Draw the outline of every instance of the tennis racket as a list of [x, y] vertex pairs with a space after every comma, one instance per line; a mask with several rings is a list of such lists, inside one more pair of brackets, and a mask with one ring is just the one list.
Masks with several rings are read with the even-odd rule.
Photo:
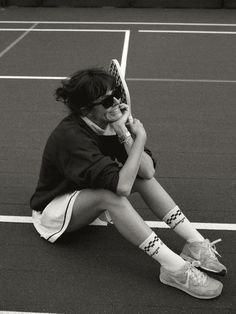
[[[119, 63], [116, 59], [112, 59], [110, 63], [108, 71], [111, 75], [115, 77], [116, 83], [116, 85], [120, 87], [121, 91], [121, 101], [126, 104], [130, 107], [130, 111], [131, 113], [131, 102], [129, 90], [126, 82], [124, 74]], [[132, 116], [130, 113], [129, 121], [130, 122], [134, 121], [133, 120]]]

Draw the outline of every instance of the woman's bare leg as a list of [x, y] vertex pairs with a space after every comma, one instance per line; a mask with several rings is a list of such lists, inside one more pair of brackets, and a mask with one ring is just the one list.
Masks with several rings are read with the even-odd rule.
[[185, 263], [183, 259], [172, 251], [163, 243], [135, 210], [126, 197], [119, 196], [112, 192], [105, 190], [83, 190], [78, 195], [74, 203], [71, 221], [68, 227], [67, 232], [73, 231], [87, 225], [91, 222], [103, 212], [107, 209], [114, 224], [114, 225], [121, 234], [125, 238], [133, 244], [141, 249], [151, 256], [167, 269], [174, 270], [180, 269]]
[[115, 226], [121, 234], [133, 244], [138, 245], [148, 237], [152, 232], [152, 231], [149, 227], [140, 216], [134, 209], [126, 197], [122, 197], [115, 194], [107, 190], [90, 190], [82, 190], [78, 195], [74, 203], [72, 216], [71, 221], [67, 229], [67, 232], [77, 230], [84, 226], [88, 225], [102, 213], [106, 210], [108, 210], [112, 218], [113, 222]]
[[141, 195], [145, 202], [148, 206], [158, 218], [162, 219], [168, 212], [176, 206], [176, 204], [172, 198], [170, 196], [158, 182], [155, 178], [154, 178], [146, 180], [140, 179], [136, 179], [134, 186], [134, 192], [138, 192]]
[[153, 179], [147, 180], [136, 179], [134, 186], [135, 191], [138, 191], [143, 198], [146, 203], [151, 210], [156, 216], [164, 221], [178, 234], [184, 239], [189, 242], [200, 241], [204, 241], [204, 238], [189, 221], [176, 204], [165, 190], [164, 190], [154, 177]]

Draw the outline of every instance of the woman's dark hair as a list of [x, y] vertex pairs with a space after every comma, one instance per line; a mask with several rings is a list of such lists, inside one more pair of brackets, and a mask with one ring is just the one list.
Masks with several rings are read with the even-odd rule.
[[91, 109], [91, 103], [101, 96], [106, 94], [107, 90], [115, 88], [115, 78], [107, 72], [101, 68], [90, 68], [92, 69], [82, 70], [75, 73], [69, 78], [62, 81], [62, 86], [56, 89], [55, 96], [57, 101], [61, 101], [69, 108], [71, 112], [81, 115], [84, 109]]

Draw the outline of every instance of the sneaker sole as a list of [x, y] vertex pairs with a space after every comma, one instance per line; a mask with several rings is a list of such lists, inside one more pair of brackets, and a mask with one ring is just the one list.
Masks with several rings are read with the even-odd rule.
[[178, 284], [172, 283], [169, 282], [164, 279], [160, 277], [160, 281], [164, 284], [178, 289], [185, 292], [186, 293], [196, 298], [201, 299], [211, 299], [219, 297], [222, 291], [223, 284], [221, 287], [220, 292], [220, 293], [216, 295], [212, 296], [204, 296], [200, 295], [200, 296], [193, 293], [188, 290], [184, 287], [179, 286]]
[[[212, 270], [202, 266], [198, 266], [200, 267], [196, 267], [202, 270], [204, 270], [210, 273], [216, 274], [221, 276], [225, 276], [227, 272], [226, 270], [223, 270], [219, 272]], [[194, 259], [181, 253], [180, 256], [185, 260], [191, 262], [196, 261], [198, 261]]]

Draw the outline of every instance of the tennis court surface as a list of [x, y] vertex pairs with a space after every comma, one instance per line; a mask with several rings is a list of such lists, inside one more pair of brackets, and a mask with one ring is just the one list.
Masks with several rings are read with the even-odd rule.
[[[1, 96], [0, 137], [0, 171], [1, 175], [0, 198], [0, 313], [18, 312], [61, 313], [232, 313], [236, 311], [235, 295], [236, 291], [236, 196], [236, 108], [235, 104], [236, 94], [236, 11], [230, 10], [133, 9], [17, 8], [12, 7], [0, 11], [0, 92]], [[221, 238], [222, 242], [217, 246], [228, 269], [228, 276], [219, 279], [225, 284], [221, 297], [212, 301], [197, 300], [175, 289], [162, 285], [159, 281], [159, 265], [123, 239], [112, 226], [94, 224], [72, 235], [67, 235], [53, 245], [40, 239], [31, 224], [29, 200], [37, 182], [42, 151], [49, 133], [67, 113], [63, 105], [54, 101], [53, 94], [61, 79], [81, 68], [100, 66], [107, 68], [112, 57], [118, 59], [125, 72], [131, 95], [133, 115], [142, 121], [148, 133], [148, 146], [153, 152], [157, 160], [157, 178], [192, 222], [200, 229], [203, 235], [213, 240]], [[132, 195], [131, 200], [135, 207], [169, 247], [177, 252], [181, 251], [184, 241], [154, 218], [138, 195]]]

